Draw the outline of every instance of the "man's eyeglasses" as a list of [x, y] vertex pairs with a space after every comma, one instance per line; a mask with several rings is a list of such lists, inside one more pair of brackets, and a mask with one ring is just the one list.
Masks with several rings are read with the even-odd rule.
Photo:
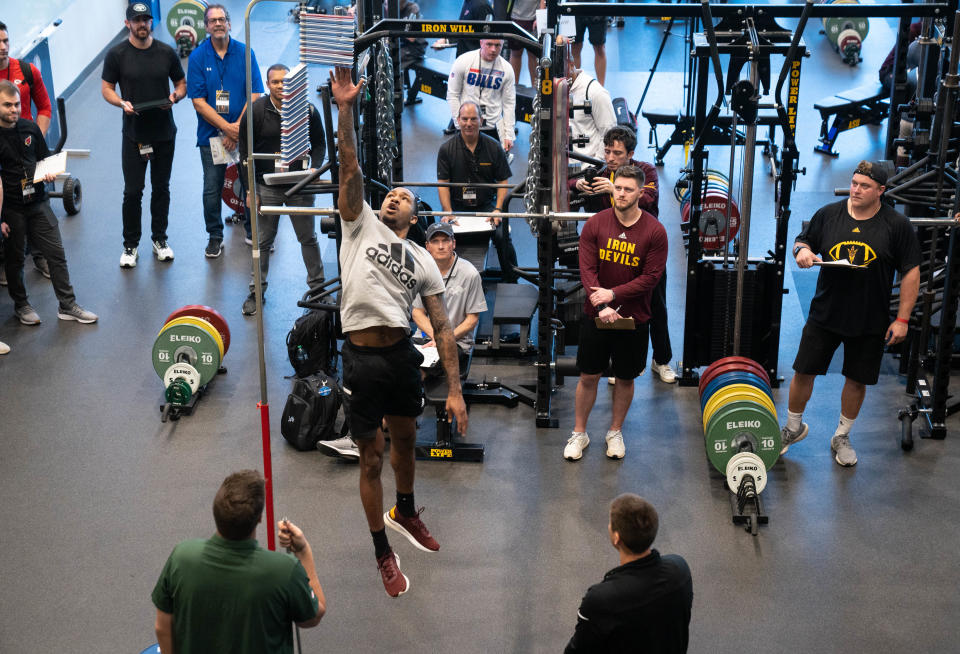
[[229, 22], [227, 18], [223, 17], [219, 18], [211, 18], [206, 21], [208, 24], [212, 24], [225, 23]]

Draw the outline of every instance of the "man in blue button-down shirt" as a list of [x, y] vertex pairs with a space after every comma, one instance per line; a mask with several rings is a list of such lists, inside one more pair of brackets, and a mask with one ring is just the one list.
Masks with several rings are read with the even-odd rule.
[[[226, 150], [235, 151], [239, 135], [239, 122], [246, 108], [245, 44], [230, 38], [230, 21], [228, 12], [222, 4], [210, 4], [205, 12], [205, 28], [209, 37], [190, 54], [187, 79], [188, 94], [198, 114], [197, 144], [200, 149], [204, 180], [203, 197], [204, 216], [209, 239], [205, 255], [210, 258], [219, 257], [222, 251], [223, 227], [220, 204], [227, 164], [214, 164], [210, 143], [210, 138], [221, 138]], [[264, 90], [255, 54], [251, 52], [252, 74], [252, 99], [257, 99]], [[251, 229], [248, 217], [245, 222], [247, 242], [250, 243]], [[242, 187], [240, 197], [246, 197]]]

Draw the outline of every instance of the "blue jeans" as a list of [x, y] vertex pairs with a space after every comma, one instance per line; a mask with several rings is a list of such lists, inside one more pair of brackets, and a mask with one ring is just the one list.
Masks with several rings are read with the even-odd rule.
[[[224, 225], [221, 212], [222, 195], [227, 165], [223, 164], [213, 164], [210, 146], [199, 146], [203, 175], [203, 206], [205, 225], [209, 238], [223, 239]], [[245, 199], [246, 191], [244, 176], [240, 175], [239, 179], [240, 187], [239, 197]], [[243, 223], [248, 237], [252, 234], [248, 212]]]

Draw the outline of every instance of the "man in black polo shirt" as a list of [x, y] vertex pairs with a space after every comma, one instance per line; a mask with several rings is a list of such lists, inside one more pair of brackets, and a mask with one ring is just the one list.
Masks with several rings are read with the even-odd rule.
[[[153, 20], [148, 5], [142, 1], [127, 6], [125, 24], [129, 33], [128, 38], [110, 50], [105, 57], [102, 74], [101, 93], [107, 102], [123, 110], [121, 160], [124, 182], [122, 209], [123, 245], [120, 266], [127, 269], [136, 266], [141, 235], [142, 200], [147, 164], [151, 166], [151, 236], [154, 253], [159, 261], [172, 261], [175, 255], [167, 242], [168, 217], [170, 200], [169, 184], [175, 147], [176, 127], [169, 107], [186, 96], [185, 74], [176, 52], [168, 45], [152, 37]], [[117, 94], [118, 83], [122, 96]]]
[[[245, 112], [240, 120], [239, 146], [242, 175], [246, 177], [246, 160], [248, 155], [247, 132], [247, 116], [252, 112], [253, 128], [253, 153], [279, 153], [281, 148], [281, 114], [284, 77], [289, 70], [287, 66], [277, 63], [267, 69], [268, 93], [254, 101], [251, 112]], [[307, 288], [313, 288], [323, 282], [324, 275], [320, 251], [316, 234], [314, 215], [290, 215], [291, 223], [301, 248], [301, 254], [307, 273]], [[258, 206], [313, 206], [313, 195], [301, 194], [288, 198], [284, 194], [291, 186], [265, 185], [264, 175], [275, 172], [274, 160], [260, 160], [255, 161]], [[266, 292], [269, 261], [278, 229], [280, 215], [274, 214], [258, 216], [258, 240], [262, 290]], [[314, 169], [322, 165], [326, 148], [324, 131], [319, 112], [313, 104], [308, 103], [308, 129], [311, 146], [311, 158]], [[242, 315], [256, 315], [255, 282], [251, 274], [250, 291], [242, 306]], [[298, 160], [290, 165], [290, 171], [304, 170], [305, 165]]]
[[[504, 149], [496, 140], [480, 133], [480, 109], [472, 100], [462, 104], [458, 113], [460, 131], [442, 145], [438, 153], [437, 164], [437, 181], [463, 183], [462, 187], [451, 188], [440, 187], [438, 191], [443, 211], [480, 212], [503, 212], [508, 201], [509, 188], [470, 187], [470, 183], [492, 183], [507, 184], [512, 173]], [[517, 279], [516, 271], [517, 257], [510, 235], [508, 218], [490, 217], [490, 221], [495, 227], [492, 238], [498, 255], [504, 283], [515, 283]], [[451, 218], [444, 218], [447, 223]]]
[[602, 582], [589, 588], [580, 605], [575, 633], [565, 649], [565, 654], [639, 652], [663, 654], [686, 652], [693, 597], [691, 573], [687, 564], [679, 555], [662, 555], [651, 547], [658, 531], [658, 515], [654, 507], [641, 497], [629, 493], [618, 496], [611, 503], [608, 530], [611, 543], [619, 553], [620, 565], [606, 573]]

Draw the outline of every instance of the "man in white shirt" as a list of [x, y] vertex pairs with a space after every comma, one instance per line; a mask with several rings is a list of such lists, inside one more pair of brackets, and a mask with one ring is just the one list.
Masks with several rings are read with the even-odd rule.
[[448, 84], [447, 100], [455, 123], [461, 106], [467, 100], [475, 102], [480, 108], [485, 125], [496, 128], [499, 139], [505, 151], [509, 152], [513, 146], [515, 119], [515, 76], [512, 67], [500, 55], [503, 43], [500, 39], [480, 40], [480, 48], [461, 55], [453, 63]]

